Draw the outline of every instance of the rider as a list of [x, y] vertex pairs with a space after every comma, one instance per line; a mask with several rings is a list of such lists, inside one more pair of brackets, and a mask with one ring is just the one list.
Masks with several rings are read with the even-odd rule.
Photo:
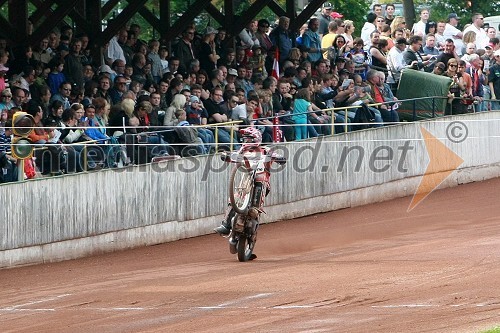
[[[271, 148], [265, 147], [261, 147], [260, 145], [262, 141], [262, 134], [256, 127], [248, 127], [240, 130], [241, 137], [242, 135], [243, 144], [238, 153], [242, 155], [247, 152], [257, 152], [266, 155], [271, 155], [272, 157], [269, 161], [265, 163], [265, 168], [269, 171], [272, 163], [275, 161], [281, 164], [286, 163], [286, 159], [278, 154], [272, 152]], [[216, 232], [222, 235], [228, 235], [231, 230], [231, 221], [235, 214], [235, 212], [229, 203], [229, 206], [225, 216], [220, 226], [214, 229]], [[221, 158], [225, 161], [229, 161], [230, 157], [224, 154]], [[270, 189], [269, 182], [266, 186], [266, 197], [268, 194]]]

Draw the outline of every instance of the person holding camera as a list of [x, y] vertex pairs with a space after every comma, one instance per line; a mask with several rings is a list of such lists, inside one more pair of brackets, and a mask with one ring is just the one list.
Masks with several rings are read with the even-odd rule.
[[422, 49], [423, 40], [421, 36], [416, 35], [409, 37], [409, 46], [407, 50], [403, 52], [403, 59], [406, 64], [410, 68], [415, 70], [424, 71], [426, 67], [432, 64], [435, 57], [430, 55], [422, 55], [418, 52]]

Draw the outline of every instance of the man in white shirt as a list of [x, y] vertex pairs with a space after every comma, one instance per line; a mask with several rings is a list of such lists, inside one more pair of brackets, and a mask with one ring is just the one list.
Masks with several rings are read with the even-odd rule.
[[424, 37], [425, 35], [426, 25], [429, 19], [429, 15], [430, 15], [429, 9], [425, 8], [423, 8], [420, 12], [420, 21], [416, 22], [413, 27], [411, 32], [415, 35], [420, 35], [418, 36]]
[[395, 44], [390, 50], [387, 55], [387, 66], [389, 70], [389, 74], [387, 78], [387, 83], [392, 84], [397, 84], [400, 78], [401, 70], [407, 66], [403, 58], [403, 53], [407, 47], [408, 43], [406, 39], [402, 37], [396, 39]]
[[367, 16], [366, 18], [367, 20], [362, 28], [361, 33], [361, 37], [363, 40], [364, 46], [364, 50], [369, 50], [371, 46], [371, 33], [377, 29], [374, 23], [377, 18], [376, 14], [372, 12], [370, 12]]
[[461, 31], [457, 27], [459, 20], [459, 16], [455, 13], [450, 13], [448, 16], [448, 22], [445, 26], [445, 31], [444, 29], [443, 36], [447, 39], [452, 39], [455, 46], [455, 50], [458, 56], [462, 56], [462, 49], [464, 45], [462, 39], [463, 35]]
[[472, 24], [463, 31], [463, 34], [467, 33], [468, 31], [472, 31], [476, 33], [476, 38], [475, 42], [477, 50], [478, 49], [485, 49], [485, 46], [489, 44], [489, 38], [486, 32], [482, 27], [484, 26], [484, 16], [480, 13], [475, 13], [472, 17]]

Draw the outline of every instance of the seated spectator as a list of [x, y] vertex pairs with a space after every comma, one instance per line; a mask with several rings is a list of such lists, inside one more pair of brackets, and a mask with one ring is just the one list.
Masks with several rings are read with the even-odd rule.
[[185, 143], [188, 145], [181, 150], [181, 156], [190, 156], [199, 155], [207, 153], [205, 150], [202, 139], [198, 136], [198, 132], [197, 128], [191, 125], [187, 120], [187, 115], [185, 109], [178, 109], [175, 113], [176, 117], [179, 121], [175, 129], [175, 131], [181, 143]]
[[150, 161], [154, 157], [159, 156], [168, 155], [169, 148], [162, 136], [157, 133], [151, 131], [151, 124], [149, 115], [151, 114], [152, 110], [152, 104], [148, 101], [139, 102], [135, 109], [134, 113], [135, 117], [139, 120], [139, 124], [136, 129], [139, 136], [138, 143], [147, 143], [147, 155], [141, 157], [146, 159], [146, 161]]
[[[12, 130], [12, 120], [6, 120], [0, 127], [0, 183], [14, 182], [18, 180], [17, 161], [11, 154], [11, 137], [13, 133]], [[6, 116], [6, 112], [2, 113], [2, 119], [6, 119], [3, 115], [4, 113]]]
[[165, 114], [163, 122], [163, 126], [176, 126], [178, 122], [178, 120], [175, 116], [175, 112], [178, 110], [186, 108], [187, 100], [184, 94], [176, 94], [173, 98], [171, 103], [169, 107], [165, 110]]
[[[208, 115], [207, 110], [204, 108], [202, 103], [198, 96], [193, 95], [190, 98], [186, 112], [187, 116], [187, 120], [191, 125], [198, 126], [203, 126], [207, 125]], [[205, 145], [205, 152], [208, 153], [210, 152], [215, 142], [214, 135], [212, 131], [208, 128], [204, 127], [197, 127], [198, 132], [198, 136], [202, 141]]]

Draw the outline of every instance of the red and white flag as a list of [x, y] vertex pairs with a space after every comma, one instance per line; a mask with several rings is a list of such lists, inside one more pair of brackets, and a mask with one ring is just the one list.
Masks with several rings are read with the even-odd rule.
[[279, 62], [279, 50], [280, 49], [276, 48], [274, 56], [273, 66], [271, 75], [277, 79], [278, 81], [280, 77]]

